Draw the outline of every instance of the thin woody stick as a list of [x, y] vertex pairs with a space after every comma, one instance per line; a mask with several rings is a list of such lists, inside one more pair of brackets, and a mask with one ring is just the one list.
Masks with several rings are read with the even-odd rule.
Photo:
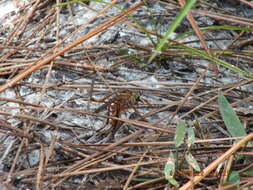
[[38, 62], [34, 65], [28, 68], [13, 78], [8, 82], [0, 87], [0, 93], [11, 87], [21, 80], [28, 76], [29, 74], [36, 70], [55, 59], [57, 57], [61, 55], [67, 51], [81, 43], [90, 38], [103, 31], [111, 26], [116, 23], [120, 21], [139, 7], [143, 5], [144, 4], [143, 1], [141, 1], [130, 8], [126, 11], [113, 18], [101, 25], [96, 28], [80, 38], [70, 44], [64, 48], [60, 50], [53, 55]]

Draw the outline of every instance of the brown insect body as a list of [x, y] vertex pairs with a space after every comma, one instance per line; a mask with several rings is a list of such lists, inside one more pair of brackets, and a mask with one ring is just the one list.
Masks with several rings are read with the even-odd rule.
[[[134, 106], [135, 105], [140, 101], [140, 96], [137, 94], [133, 92], [128, 90], [124, 90], [124, 91], [117, 92], [107, 95], [101, 99], [97, 100], [98, 99], [94, 100], [100, 102], [105, 102], [105, 103], [94, 111], [96, 113], [98, 113], [106, 109], [110, 110], [109, 111], [109, 116], [120, 118], [122, 110], [126, 110], [131, 108], [135, 109]], [[122, 122], [117, 120], [112, 120], [111, 123], [113, 133], [115, 133], [122, 124]]]

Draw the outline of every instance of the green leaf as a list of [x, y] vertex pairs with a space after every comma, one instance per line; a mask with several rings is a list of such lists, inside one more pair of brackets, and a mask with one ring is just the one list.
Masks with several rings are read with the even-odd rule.
[[194, 143], [195, 139], [195, 134], [194, 130], [192, 126], [190, 126], [187, 131], [188, 135], [187, 143], [188, 147], [192, 147], [190, 146]]
[[175, 159], [173, 153], [171, 152], [168, 159], [164, 169], [164, 172], [166, 179], [169, 177], [174, 175], [175, 169]]
[[240, 176], [238, 171], [232, 171], [230, 175], [229, 174], [228, 182], [231, 183], [235, 183], [240, 181]]
[[168, 179], [169, 183], [177, 187], [179, 186], [178, 182], [172, 177], [169, 177]]
[[175, 186], [178, 186], [178, 183], [177, 182], [173, 177], [175, 170], [175, 158], [173, 153], [171, 152], [168, 159], [164, 169], [165, 178], [167, 179], [169, 183]]
[[186, 160], [188, 164], [192, 166], [193, 169], [199, 172], [201, 170], [199, 165], [195, 158], [192, 156], [193, 155], [189, 153], [185, 155]]
[[174, 140], [175, 146], [178, 147], [183, 143], [185, 135], [185, 122], [182, 120], [180, 120], [177, 125], [176, 130], [176, 132]]
[[232, 107], [229, 103], [224, 95], [220, 93], [218, 96], [218, 100], [219, 108], [220, 112], [226, 127], [231, 136], [234, 137], [246, 136], [247, 134], [244, 128], [235, 112]]

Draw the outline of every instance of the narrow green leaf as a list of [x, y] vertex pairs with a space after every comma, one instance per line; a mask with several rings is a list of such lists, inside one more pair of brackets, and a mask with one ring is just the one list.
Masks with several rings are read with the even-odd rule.
[[224, 67], [237, 73], [239, 73], [247, 77], [252, 78], [253, 78], [253, 73], [242, 70], [238, 67], [215, 57], [209, 55], [205, 52], [189, 46], [183, 45], [181, 45], [182, 50], [183, 49], [186, 49], [190, 51], [193, 55], [194, 54], [198, 55], [208, 60], [213, 62], [218, 65], [222, 65]]
[[176, 130], [176, 132], [174, 140], [175, 146], [178, 147], [183, 143], [185, 135], [185, 122], [182, 120], [180, 120], [177, 125]]
[[192, 8], [196, 1], [197, 0], [188, 0], [185, 5], [180, 11], [178, 15], [176, 17], [172, 23], [169, 27], [164, 36], [160, 41], [155, 50], [148, 61], [148, 63], [152, 63], [151, 62], [161, 51], [164, 45], [166, 44], [167, 40], [169, 37], [176, 29], [180, 24], [189, 10], [190, 11], [191, 7]]
[[201, 170], [199, 165], [195, 158], [192, 156], [193, 155], [189, 153], [185, 155], [186, 160], [188, 164], [192, 166], [193, 169], [199, 172]]
[[234, 137], [246, 136], [247, 134], [243, 126], [235, 112], [232, 107], [229, 103], [224, 95], [220, 93], [218, 96], [218, 100], [219, 108], [220, 112], [226, 127], [231, 136]]
[[[220, 65], [230, 70], [250, 78], [253, 78], [253, 73], [243, 70], [236, 66], [224, 61], [213, 56], [208, 55], [204, 50], [200, 50], [189, 46], [187, 45], [179, 44], [181, 45], [176, 45], [170, 46], [172, 45], [165, 44], [164, 48], [183, 49], [187, 51], [185, 52], [181, 52], [176, 54], [179, 55], [185, 55], [194, 54], [204, 58], [205, 59], [210, 61], [218, 65]], [[226, 54], [230, 55], [234, 53], [233, 52], [225, 51], [225, 55]], [[212, 52], [215, 54], [220, 54], [220, 52], [216, 50]], [[168, 39], [167, 42], [168, 44]]]
[[[200, 27], [198, 28], [202, 31], [209, 30], [227, 30], [244, 31], [253, 31], [253, 28], [247, 27], [234, 26], [226, 25], [211, 25], [213, 26]], [[190, 35], [195, 33], [195, 31], [193, 30], [190, 31], [178, 34], [174, 40], [176, 40], [184, 37], [185, 36]]]
[[195, 134], [194, 130], [192, 126], [190, 126], [187, 131], [188, 135], [187, 144], [189, 148], [194, 142], [195, 140]]

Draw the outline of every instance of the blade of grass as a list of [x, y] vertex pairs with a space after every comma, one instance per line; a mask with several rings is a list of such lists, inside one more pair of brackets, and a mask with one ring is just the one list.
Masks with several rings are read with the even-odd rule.
[[[234, 26], [224, 25], [218, 26], [214, 25], [212, 26], [202, 27], [198, 28], [202, 31], [209, 30], [228, 30], [243, 31], [253, 31], [253, 28], [243, 27]], [[194, 31], [192, 30], [190, 31], [178, 34], [175, 38], [174, 40], [177, 40], [184, 37], [185, 36], [189, 35], [194, 34]]]
[[182, 45], [182, 49], [186, 49], [190, 51], [193, 54], [198, 55], [206, 59], [215, 63], [216, 64], [221, 65], [227, 68], [228, 68], [228, 69], [241, 74], [247, 77], [252, 78], [253, 78], [253, 73], [252, 73], [242, 70], [239, 68], [233, 65], [219, 59], [212, 56], [210, 56], [206, 53], [204, 51], [193, 48], [188, 46]]
[[148, 61], [148, 64], [152, 62], [152, 61], [161, 51], [164, 45], [166, 44], [167, 40], [169, 37], [176, 29], [180, 24], [186, 15], [188, 11], [192, 8], [196, 1], [197, 0], [188, 0], [184, 7], [180, 11], [178, 15], [177, 15], [175, 19], [169, 27], [164, 36], [160, 41], [155, 50]]
[[[208, 45], [205, 40], [204, 36], [203, 36], [201, 31], [197, 23], [191, 13], [192, 12], [188, 12], [186, 15], [187, 18], [196, 34], [199, 39], [202, 46], [206, 52], [207, 54], [211, 56], [211, 52], [208, 46]], [[181, 6], [183, 7], [185, 3], [185, 0], [178, 0]]]

